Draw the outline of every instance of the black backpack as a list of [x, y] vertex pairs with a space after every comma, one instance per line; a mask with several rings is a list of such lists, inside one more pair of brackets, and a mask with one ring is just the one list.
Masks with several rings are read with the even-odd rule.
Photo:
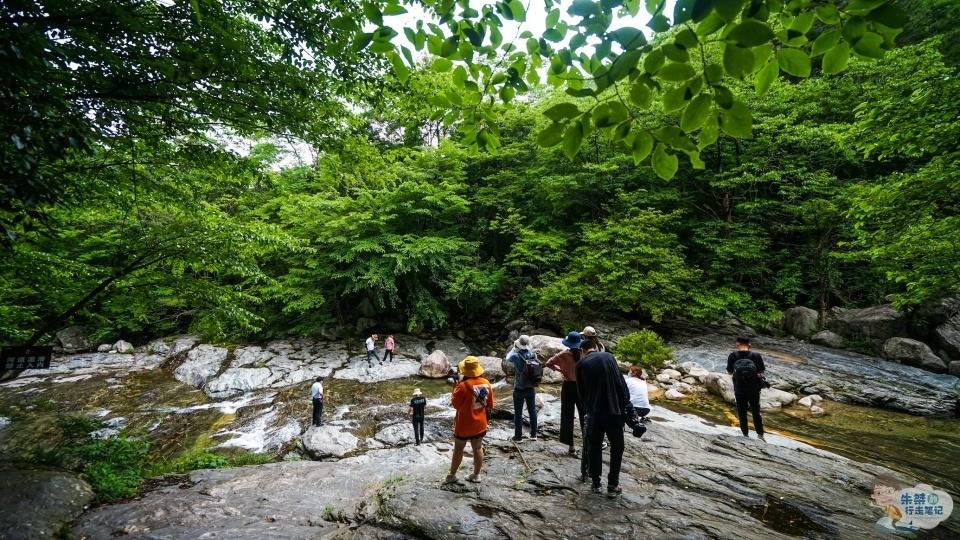
[[755, 386], [758, 380], [757, 366], [751, 354], [747, 356], [738, 358], [735, 362], [733, 367], [734, 371], [734, 381], [736, 385], [742, 388], [751, 388]]
[[522, 352], [520, 357], [524, 359], [525, 363], [523, 374], [525, 380], [530, 384], [534, 386], [540, 384], [543, 378], [544, 371], [543, 364], [540, 362], [535, 353], [522, 354]]

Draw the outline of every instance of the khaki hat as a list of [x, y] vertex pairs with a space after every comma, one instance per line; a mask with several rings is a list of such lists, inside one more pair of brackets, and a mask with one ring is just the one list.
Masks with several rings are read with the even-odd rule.
[[422, 394], [421, 390], [419, 388], [415, 388], [413, 392], [413, 396], [421, 396]]
[[521, 350], [530, 351], [531, 349], [530, 337], [527, 335], [520, 335], [514, 344], [515, 348]]
[[590, 337], [596, 337], [597, 333], [594, 327], [590, 326], [586, 326], [581, 333], [583, 336]]
[[484, 370], [481, 365], [477, 357], [473, 356], [466, 356], [459, 364], [459, 371], [462, 376], [467, 377], [477, 377], [483, 374]]

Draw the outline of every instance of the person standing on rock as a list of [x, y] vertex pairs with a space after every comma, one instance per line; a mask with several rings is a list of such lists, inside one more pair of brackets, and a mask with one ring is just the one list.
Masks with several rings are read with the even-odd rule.
[[646, 421], [646, 416], [651, 412], [647, 386], [643, 376], [642, 368], [638, 366], [631, 366], [629, 372], [630, 376], [625, 378], [625, 382], [629, 391], [631, 405], [638, 418], [642, 421]]
[[609, 440], [610, 454], [607, 493], [610, 498], [620, 495], [619, 477], [624, 446], [624, 427], [628, 416], [632, 412], [629, 392], [616, 360], [612, 353], [596, 351], [596, 344], [587, 340], [582, 346], [583, 357], [577, 365], [576, 379], [584, 410], [589, 457], [589, 471], [592, 482], [592, 492], [601, 494], [602, 453], [604, 437]]
[[377, 354], [376, 349], [376, 342], [380, 337], [376, 334], [371, 334], [365, 342], [366, 354], [366, 358], [368, 365], [372, 365], [372, 359], [376, 359], [382, 366], [382, 362]]
[[466, 443], [470, 442], [473, 452], [473, 473], [466, 479], [471, 482], [479, 482], [483, 463], [483, 448], [482, 443], [488, 427], [488, 411], [492, 409], [494, 404], [493, 388], [489, 381], [481, 376], [484, 371], [476, 357], [468, 356], [459, 363], [459, 375], [453, 380], [454, 384], [451, 400], [456, 412], [454, 427], [454, 435], [455, 441], [450, 471], [444, 483], [457, 483], [456, 475], [462, 460]]
[[579, 332], [571, 331], [561, 343], [567, 348], [547, 360], [546, 367], [560, 372], [564, 378], [560, 394], [561, 408], [559, 441], [568, 445], [568, 455], [576, 457], [577, 453], [574, 444], [574, 413], [576, 413], [581, 431], [583, 426], [583, 413], [576, 382], [576, 365], [581, 357], [581, 346], [584, 340]]
[[506, 358], [514, 366], [514, 384], [513, 397], [515, 433], [512, 441], [518, 442], [522, 440], [522, 426], [523, 408], [525, 404], [529, 416], [530, 428], [530, 438], [536, 442], [538, 432], [536, 402], [535, 404], [536, 387], [542, 379], [543, 373], [543, 367], [536, 355], [532, 350], [529, 336], [521, 334], [514, 344], [514, 349]]
[[388, 335], [384, 343], [385, 349], [383, 360], [385, 361], [389, 361], [393, 360], [393, 354], [395, 346], [394, 338], [392, 335]]
[[319, 375], [311, 386], [312, 414], [312, 423], [314, 427], [318, 427], [322, 425], [323, 393], [323, 377]]
[[765, 368], [763, 358], [757, 353], [751, 351], [750, 339], [746, 337], [737, 337], [736, 342], [736, 350], [729, 355], [726, 370], [731, 376], [733, 381], [735, 398], [739, 423], [743, 436], [749, 437], [749, 428], [746, 410], [751, 409], [755, 430], [759, 439], [765, 441], [760, 406], [760, 394], [763, 386], [762, 381]]
[[594, 327], [590, 326], [586, 326], [580, 333], [584, 340], [592, 342], [594, 345], [594, 347], [597, 351], [604, 352], [605, 348], [599, 339], [597, 332]]
[[427, 401], [423, 396], [420, 389], [416, 388], [413, 392], [413, 396], [409, 404], [408, 415], [411, 416], [415, 438], [415, 444], [420, 445], [424, 437], [424, 429], [425, 409]]

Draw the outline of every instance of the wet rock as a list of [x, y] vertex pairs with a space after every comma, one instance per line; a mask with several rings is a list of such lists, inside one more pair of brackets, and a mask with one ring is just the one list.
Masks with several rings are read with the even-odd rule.
[[824, 409], [819, 406], [815, 405], [814, 405], [810, 407], [810, 411], [811, 415], [816, 417], [824, 415], [825, 413]]
[[178, 336], [170, 344], [165, 356], [172, 357], [192, 349], [199, 341], [199, 339], [193, 336]]
[[[804, 393], [816, 393], [830, 400], [898, 410], [919, 415], [952, 416], [960, 393], [957, 377], [944, 374], [937, 374], [918, 368], [850, 352], [821, 347], [813, 344], [763, 337], [754, 340], [754, 350], [762, 354], [766, 365], [766, 379], [779, 388]], [[724, 336], [706, 337], [675, 345], [675, 354], [680, 361], [695, 361], [715, 372], [724, 371], [730, 347]], [[723, 396], [729, 402], [732, 398], [732, 386], [726, 373], [711, 373], [705, 380], [714, 393], [729, 392], [731, 397]]]
[[816, 394], [812, 394], [804, 397], [798, 400], [798, 404], [804, 407], [809, 408], [821, 402], [822, 401], [822, 397]]
[[435, 350], [426, 357], [421, 364], [419, 370], [419, 375], [430, 378], [446, 378], [451, 368], [451, 364], [446, 354], [441, 350]]
[[664, 373], [659, 373], [656, 377], [656, 381], [661, 383], [668, 384], [672, 382], [674, 380], [668, 374]]
[[228, 355], [228, 349], [205, 344], [201, 344], [188, 352], [186, 360], [174, 371], [174, 377], [183, 382], [199, 388], [219, 372]]
[[675, 400], [684, 399], [688, 396], [682, 393], [677, 389], [670, 388], [664, 394], [667, 399]]
[[894, 361], [936, 372], [946, 372], [947, 365], [942, 359], [934, 354], [930, 347], [919, 341], [901, 337], [893, 337], [884, 342], [883, 351], [885, 357]]
[[948, 367], [948, 372], [952, 375], [960, 377], [960, 361], [951, 361]]
[[850, 339], [865, 339], [877, 342], [882, 342], [892, 337], [903, 334], [906, 329], [906, 322], [902, 314], [889, 305], [882, 305], [859, 309], [836, 309], [833, 316], [828, 322], [827, 327], [844, 337]]
[[255, 366], [261, 366], [276, 356], [272, 351], [266, 350], [259, 346], [248, 346], [246, 347], [239, 347], [234, 350], [234, 357], [231, 363], [232, 368]]
[[817, 330], [819, 325], [819, 315], [817, 311], [803, 306], [797, 306], [784, 311], [782, 323], [782, 328], [789, 334], [801, 338], [807, 338], [814, 334]]
[[935, 341], [938, 346], [946, 352], [949, 357], [956, 360], [960, 360], [960, 315], [956, 315], [937, 327], [933, 332]]
[[721, 397], [729, 403], [735, 402], [735, 397], [732, 379], [727, 373], [711, 372], [705, 378], [705, 385], [709, 391]]
[[56, 339], [63, 351], [69, 353], [83, 351], [92, 348], [93, 344], [88, 337], [86, 328], [82, 326], [72, 326], [62, 329], [56, 333]]
[[229, 368], [218, 376], [208, 381], [204, 386], [204, 391], [211, 397], [219, 399], [235, 396], [239, 394], [268, 386], [272, 380], [274, 376], [269, 368]]
[[761, 390], [760, 399], [760, 406], [762, 410], [771, 410], [781, 408], [797, 401], [798, 395], [775, 388], [766, 388]]
[[705, 378], [709, 371], [699, 364], [695, 362], [685, 362], [680, 365], [680, 371], [684, 374], [699, 380]]
[[[387, 446], [394, 447], [406, 445], [411, 445], [415, 443], [412, 422], [408, 420], [387, 425], [379, 430], [373, 438]], [[429, 442], [446, 441], [451, 439], [451, 429], [449, 421], [445, 420], [435, 420], [427, 417], [424, 424], [424, 434], [423, 443]]]
[[113, 350], [121, 354], [131, 354], [135, 351], [135, 347], [130, 343], [126, 341], [122, 340], [118, 340], [113, 346]]
[[682, 373], [677, 370], [669, 368], [661, 370], [660, 375], [666, 376], [668, 380], [677, 380], [682, 377]]
[[340, 422], [331, 422], [318, 427], [312, 425], [301, 437], [301, 442], [305, 451], [314, 459], [335, 458], [341, 458], [358, 449], [360, 442], [358, 438], [347, 430], [347, 424]]
[[484, 377], [490, 381], [494, 381], [500, 379], [504, 379], [506, 375], [503, 369], [503, 359], [491, 356], [478, 356], [481, 366], [484, 370]]
[[418, 374], [421, 366], [419, 362], [403, 358], [399, 358], [381, 365], [375, 362], [369, 363], [364, 358], [358, 357], [349, 361], [347, 367], [336, 370], [333, 374], [333, 378], [355, 380], [366, 383], [371, 383], [414, 376]]
[[30, 469], [16, 470], [6, 466], [0, 470], [0, 506], [3, 510], [0, 514], [0, 538], [15, 539], [53, 538], [62, 533], [64, 527], [75, 519], [93, 499], [94, 495], [88, 484], [78, 476], [68, 472]]
[[111, 344], [102, 344], [97, 347], [97, 352], [103, 353], [110, 352], [113, 347]]
[[846, 342], [843, 337], [829, 330], [825, 330], [818, 332], [811, 337], [811, 342], [829, 347], [838, 348], [843, 348]]
[[[730, 376], [725, 373], [713, 372], [708, 374], [705, 380], [705, 385], [709, 391], [721, 397], [729, 403], [735, 403], [736, 400], [734, 390], [733, 382]], [[795, 394], [774, 388], [765, 388], [761, 390], [760, 401], [761, 409], [776, 409], [790, 404], [797, 400], [798, 396]]]

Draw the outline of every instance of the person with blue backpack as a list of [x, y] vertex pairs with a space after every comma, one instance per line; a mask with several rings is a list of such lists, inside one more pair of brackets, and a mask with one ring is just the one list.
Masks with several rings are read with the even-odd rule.
[[749, 337], [737, 337], [736, 342], [736, 351], [729, 354], [726, 369], [733, 379], [735, 399], [740, 426], [743, 436], [749, 437], [749, 428], [747, 414], [748, 407], [751, 411], [755, 430], [760, 440], [765, 441], [760, 406], [760, 392], [767, 385], [764, 376], [765, 366], [761, 355], [751, 350], [751, 343]]
[[507, 357], [514, 367], [514, 387], [513, 396], [515, 433], [512, 441], [518, 442], [522, 440], [522, 426], [523, 408], [525, 404], [528, 411], [530, 425], [530, 439], [537, 441], [537, 413], [535, 401], [536, 387], [543, 379], [543, 365], [532, 349], [530, 337], [522, 334], [514, 343], [514, 349]]

